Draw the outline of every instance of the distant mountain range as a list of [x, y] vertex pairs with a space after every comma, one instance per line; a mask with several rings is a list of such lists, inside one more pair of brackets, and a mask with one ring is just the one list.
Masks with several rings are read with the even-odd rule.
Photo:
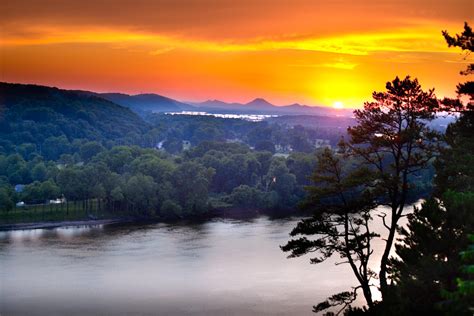
[[[268, 119], [271, 122], [291, 125], [318, 126], [341, 128], [341, 123], [344, 128], [355, 123], [351, 109], [335, 109], [326, 107], [295, 104], [284, 106], [276, 106], [263, 99], [259, 98], [247, 103], [228, 103], [218, 100], [210, 100], [200, 103], [188, 103], [182, 102], [156, 94], [145, 94], [131, 95], [120, 93], [100, 93], [77, 90], [68, 90], [29, 84], [17, 84], [0, 82], [0, 110], [8, 109], [23, 112], [30, 108], [50, 109], [55, 113], [44, 112], [41, 117], [46, 116], [69, 119], [76, 123], [77, 118], [82, 118], [82, 124], [86, 121], [101, 129], [92, 133], [99, 134], [114, 134], [108, 130], [110, 124], [128, 131], [136, 131], [146, 127], [145, 121], [136, 114], [188, 111], [229, 114], [274, 114], [280, 117]], [[443, 131], [456, 117], [438, 115], [436, 119], [428, 123], [431, 128]]]
[[131, 95], [122, 93], [99, 93], [90, 91], [78, 90], [63, 90], [80, 95], [93, 96], [101, 98], [130, 109], [136, 113], [141, 115], [152, 112], [156, 113], [171, 112], [193, 111], [213, 113], [232, 114], [247, 114], [302, 115], [339, 116], [352, 116], [352, 109], [337, 109], [321, 106], [312, 106], [297, 104], [298, 103], [282, 106], [277, 106], [269, 102], [262, 98], [257, 98], [247, 103], [230, 103], [217, 100], [210, 100], [203, 102], [183, 102], [157, 94], [152, 93]]
[[313, 115], [346, 116], [351, 116], [353, 109], [337, 109], [321, 106], [314, 106], [302, 105], [297, 103], [283, 106], [277, 106], [261, 98], [257, 98], [245, 104], [239, 103], [228, 103], [218, 100], [210, 100], [200, 103], [190, 103], [193, 105], [202, 110], [209, 112], [214, 112], [218, 111], [227, 113], [230, 112], [235, 112], [249, 114], [265, 114], [288, 115]]
[[[292, 125], [325, 126], [340, 127], [342, 119], [344, 122], [344, 127], [355, 124], [353, 116], [353, 109], [337, 109], [321, 106], [312, 106], [297, 104], [298, 103], [284, 106], [277, 106], [269, 102], [262, 98], [257, 98], [247, 103], [229, 103], [218, 100], [210, 100], [198, 103], [192, 102], [182, 102], [156, 94], [146, 94], [130, 95], [119, 93], [96, 93], [83, 91], [83, 93], [90, 93], [108, 100], [115, 103], [129, 108], [140, 115], [149, 112], [161, 113], [168, 112], [192, 111], [225, 114], [260, 114], [277, 115], [283, 117], [272, 119], [269, 121], [284, 123]], [[436, 119], [428, 123], [430, 127], [440, 130], [444, 130], [449, 123], [453, 121], [453, 117], [448, 117], [438, 116]], [[326, 117], [326, 121], [321, 124], [320, 117]], [[308, 116], [315, 116], [314, 120], [308, 119]], [[335, 122], [334, 118], [338, 118]]]
[[148, 112], [169, 112], [192, 111], [200, 111], [212, 113], [258, 114], [293, 115], [313, 115], [346, 116], [351, 116], [353, 110], [349, 109], [336, 109], [320, 106], [311, 106], [296, 104], [298, 103], [284, 106], [277, 106], [261, 98], [257, 98], [247, 103], [229, 103], [218, 100], [210, 100], [203, 102], [182, 102], [157, 94], [145, 94], [131, 95], [120, 93], [93, 93], [96, 95], [123, 106], [128, 107], [138, 113], [142, 114]]

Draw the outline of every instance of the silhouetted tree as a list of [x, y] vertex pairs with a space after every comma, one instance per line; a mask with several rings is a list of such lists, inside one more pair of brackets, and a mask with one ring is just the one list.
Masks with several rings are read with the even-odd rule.
[[[399, 221], [408, 202], [409, 194], [412, 185], [409, 181], [410, 175], [425, 168], [436, 153], [438, 134], [427, 128], [427, 122], [433, 119], [440, 105], [432, 90], [423, 91], [417, 80], [407, 77], [402, 80], [397, 77], [386, 85], [387, 92], [373, 92], [374, 102], [365, 102], [363, 110], [355, 110], [357, 125], [348, 128], [349, 141], [340, 141], [340, 157], [334, 157], [329, 150], [325, 150], [319, 157], [313, 180], [315, 186], [308, 187], [309, 197], [303, 206], [314, 214], [311, 219], [301, 221], [291, 233], [292, 236], [303, 235], [299, 239], [293, 240], [283, 247], [283, 251], [292, 251], [291, 256], [298, 256], [317, 251], [322, 255], [311, 260], [315, 264], [338, 252], [350, 265], [363, 291], [369, 310], [374, 306], [370, 290], [371, 281], [375, 274], [367, 268], [367, 263], [371, 253], [371, 240], [378, 235], [370, 231], [369, 224], [372, 220], [371, 212], [379, 205], [389, 206], [390, 214], [381, 214], [384, 227], [388, 230], [385, 247], [381, 258], [379, 278], [382, 295], [384, 299], [389, 296], [388, 273], [389, 258]], [[314, 311], [320, 311], [341, 303], [346, 308], [355, 298], [355, 292], [342, 292], [315, 307]], [[356, 162], [351, 166], [343, 166], [340, 159]], [[316, 240], [310, 240], [305, 236], [315, 236]], [[386, 221], [387, 215], [391, 221]]]
[[[399, 296], [396, 300], [399, 309], [406, 315], [443, 315], [450, 302], [444, 300], [442, 293], [456, 291], [456, 277], [460, 272], [461, 261], [459, 254], [461, 250], [468, 246], [467, 232], [474, 230], [474, 193], [470, 192], [466, 193], [447, 191], [441, 199], [429, 199], [419, 208], [415, 208], [414, 213], [408, 215], [408, 227], [400, 229], [401, 242], [396, 245], [397, 258], [393, 258], [390, 263], [392, 274], [392, 278], [396, 285], [394, 294]], [[469, 315], [467, 308], [464, 313], [456, 313], [456, 315]]]
[[409, 181], [409, 175], [424, 169], [435, 155], [439, 135], [427, 126], [427, 122], [433, 119], [439, 107], [439, 103], [434, 94], [434, 90], [423, 91], [417, 79], [413, 80], [408, 76], [402, 80], [397, 77], [386, 85], [387, 92], [373, 92], [374, 101], [365, 103], [363, 109], [354, 112], [358, 124], [348, 129], [350, 141], [342, 143], [354, 156], [362, 160], [367, 167], [375, 174], [377, 190], [380, 194], [379, 203], [388, 206], [390, 210], [389, 214], [382, 214], [383, 223], [389, 232], [381, 259], [379, 278], [382, 297], [388, 296], [388, 262], [399, 220], [403, 215], [411, 185]]
[[[404, 315], [471, 315], [473, 297], [472, 284], [472, 274], [466, 273], [468, 268], [462, 268], [463, 264], [473, 261], [468, 255], [469, 240], [468, 235], [474, 231], [474, 119], [472, 103], [472, 90], [469, 94], [465, 88], [470, 84], [460, 84], [457, 91], [459, 95], [468, 94], [471, 103], [464, 105], [461, 99], [442, 101], [449, 106], [455, 105], [454, 110], [462, 112], [456, 122], [449, 125], [444, 138], [445, 144], [436, 160], [435, 196], [424, 203], [420, 209], [416, 208], [413, 214], [409, 215], [408, 229], [400, 229], [401, 241], [396, 247], [398, 257], [391, 260], [392, 275], [395, 282], [394, 293], [394, 301], [385, 306], [389, 310], [396, 304]], [[469, 26], [465, 24], [463, 34], [450, 37], [447, 32], [442, 32], [449, 46], [456, 46], [472, 52], [473, 34]], [[472, 64], [461, 74], [466, 75], [472, 72]]]
[[337, 305], [343, 305], [342, 310], [355, 300], [358, 289], [362, 289], [363, 294], [369, 307], [374, 306], [370, 288], [372, 279], [376, 274], [368, 268], [369, 259], [373, 252], [371, 245], [371, 240], [378, 235], [370, 231], [369, 224], [372, 218], [370, 213], [376, 205], [368, 184], [372, 182], [371, 173], [365, 168], [356, 169], [344, 162], [344, 158], [335, 156], [331, 150], [327, 149], [318, 154], [317, 166], [311, 179], [314, 184], [308, 188], [308, 196], [303, 204], [303, 208], [312, 212], [312, 217], [299, 222], [289, 235], [301, 237], [289, 241], [281, 250], [291, 252], [290, 257], [297, 257], [311, 253], [315, 253], [318, 255], [310, 259], [311, 263], [316, 264], [322, 262], [334, 254], [338, 254], [344, 262], [349, 264], [359, 283], [351, 292], [345, 292], [334, 295], [330, 299], [315, 306], [313, 311], [318, 312]]
[[[463, 51], [467, 51], [467, 55], [474, 51], [474, 34], [471, 28], [466, 21], [464, 25], [464, 30], [461, 34], [457, 34], [453, 37], [449, 35], [448, 31], [443, 31], [442, 33], [449, 47], [460, 47]], [[473, 101], [474, 95], [474, 81], [469, 81], [467, 82], [458, 84], [457, 89], [457, 93], [460, 95], [464, 94], [470, 96], [471, 102]], [[464, 75], [474, 74], [474, 64], [470, 63], [466, 69], [460, 72], [463, 76]], [[472, 106], [472, 102], [470, 105]]]

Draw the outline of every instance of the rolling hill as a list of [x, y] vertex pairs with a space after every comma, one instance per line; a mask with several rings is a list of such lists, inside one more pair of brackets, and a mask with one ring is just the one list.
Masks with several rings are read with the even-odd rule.
[[28, 143], [40, 148], [48, 141], [59, 146], [61, 142], [66, 143], [72, 142], [76, 139], [98, 140], [102, 142], [109, 141], [114, 142], [135, 135], [144, 133], [148, 128], [148, 124], [134, 112], [127, 108], [95, 95], [49, 87], [29, 84], [0, 83], [0, 148], [7, 152], [15, 144]]
[[151, 112], [168, 112], [185, 111], [192, 110], [195, 108], [188, 104], [177, 101], [173, 99], [156, 94], [143, 94], [131, 95], [119, 93], [103, 93], [101, 94], [97, 94], [101, 97], [108, 100], [120, 105], [127, 107], [138, 113]]

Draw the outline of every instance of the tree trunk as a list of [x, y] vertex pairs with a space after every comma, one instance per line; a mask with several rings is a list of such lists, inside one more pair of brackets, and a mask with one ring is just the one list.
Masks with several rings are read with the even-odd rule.
[[369, 284], [364, 284], [362, 287], [364, 296], [366, 300], [367, 304], [369, 308], [369, 310], [373, 308], [374, 304], [373, 305], [372, 295]]
[[[357, 268], [349, 250], [350, 249], [346, 249], [346, 255], [349, 263], [361, 287], [362, 287], [364, 296], [368, 305], [369, 309], [372, 309], [373, 305], [372, 295], [370, 289], [370, 287], [367, 280], [366, 275], [362, 275]], [[344, 214], [344, 237], [346, 245], [350, 244], [349, 243], [349, 228], [348, 223], [349, 219], [348, 214]]]
[[395, 237], [396, 229], [398, 226], [398, 222], [399, 216], [397, 216], [397, 208], [392, 209], [392, 215], [389, 233], [384, 250], [381, 260], [380, 270], [379, 275], [380, 285], [380, 289], [382, 296], [383, 300], [387, 299], [389, 289], [388, 288], [387, 272], [388, 268], [388, 264], [390, 253]]

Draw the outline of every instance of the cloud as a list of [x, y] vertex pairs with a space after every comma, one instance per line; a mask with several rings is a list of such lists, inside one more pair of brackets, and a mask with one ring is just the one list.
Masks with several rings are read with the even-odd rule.
[[[180, 49], [196, 51], [231, 52], [286, 50], [296, 50], [326, 52], [350, 55], [363, 56], [375, 52], [446, 52], [450, 51], [439, 34], [439, 27], [419, 27], [408, 29], [395, 29], [383, 32], [377, 31], [366, 33], [353, 33], [330, 36], [304, 35], [280, 36], [239, 39], [214, 40], [210, 39], [165, 34], [161, 34], [125, 29], [88, 28], [79, 28], [61, 29], [49, 27], [36, 27], [25, 33], [30, 35], [14, 36], [5, 36], [0, 39], [0, 44], [7, 46], [42, 45], [66, 43], [98, 43], [128, 46], [133, 45], [149, 47], [150, 54], [160, 54], [175, 49]], [[356, 66], [340, 63], [327, 63], [325, 67], [348, 69]]]
[[191, 0], [181, 1], [159, 0], [87, 0], [75, 1], [53, 0], [7, 0], [2, 3], [2, 17], [0, 24], [3, 34], [10, 32], [22, 32], [22, 28], [32, 25], [46, 25], [65, 29], [76, 27], [94, 27], [101, 26], [114, 29], [131, 29], [158, 34], [169, 34], [218, 39], [266, 37], [287, 32], [300, 34], [310, 31], [321, 36], [345, 33], [349, 30], [354, 33], [424, 24], [428, 21], [436, 21], [438, 25], [448, 26], [454, 22], [459, 24], [466, 20], [472, 19], [472, 0], [387, 0], [383, 1], [365, 0], [352, 1], [348, 0], [329, 1], [319, 0], [276, 0], [265, 0]]
[[340, 69], [351, 70], [355, 68], [358, 64], [343, 62], [337, 62], [333, 63], [330, 63], [322, 64], [322, 67], [333, 68]]
[[463, 66], [448, 62], [463, 58], [456, 49], [448, 48], [440, 32], [445, 29], [454, 34], [462, 30], [463, 21], [472, 19], [471, 0], [389, 0], [385, 1], [363, 0], [356, 1], [289, 0], [191, 0], [181, 1], [159, 0], [87, 0], [75, 1], [53, 0], [9, 0], [2, 2], [2, 18], [0, 22], [0, 49], [2, 56], [2, 75], [5, 81], [42, 83], [68, 87], [107, 91], [141, 92], [145, 90], [180, 95], [190, 99], [212, 98], [243, 99], [263, 95], [272, 96], [283, 103], [295, 101], [295, 96], [301, 96], [300, 103], [313, 101], [331, 105], [337, 100], [349, 104], [358, 104], [370, 97], [372, 89], [384, 89], [383, 83], [399, 74], [412, 74], [446, 95], [453, 92]]
[[149, 53], [149, 54], [154, 56], [159, 55], [172, 51], [175, 48], [173, 47], [162, 47], [164, 48], [159, 48], [154, 50]]
[[333, 68], [345, 70], [353, 70], [356, 66], [357, 68], [358, 64], [345, 61], [341, 60], [329, 63], [304, 64], [291, 64], [288, 66], [292, 67], [313, 68], [322, 68], [320, 67], [329, 68]]

